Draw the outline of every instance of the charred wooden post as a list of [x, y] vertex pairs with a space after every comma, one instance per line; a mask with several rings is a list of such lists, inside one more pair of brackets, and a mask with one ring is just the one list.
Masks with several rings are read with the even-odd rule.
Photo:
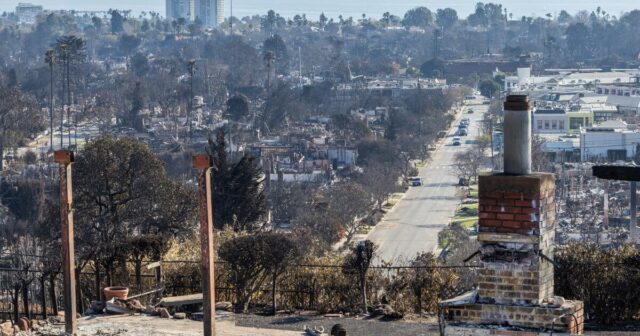
[[57, 300], [55, 284], [55, 280], [56, 276], [55, 273], [51, 272], [50, 274], [49, 272], [49, 295], [51, 303], [52, 309], [52, 315], [57, 317], [58, 313], [58, 304]]
[[[162, 276], [162, 264], [160, 263], [155, 269], [155, 278], [156, 288], [157, 288], [161, 287], [163, 283]], [[163, 298], [163, 291], [158, 291], [155, 295], [156, 300], [159, 301]]]
[[42, 316], [43, 320], [47, 320], [47, 309], [46, 288], [46, 274], [44, 274], [39, 278], [40, 282], [40, 299], [42, 307]]
[[72, 151], [62, 150], [54, 152], [54, 159], [60, 166], [60, 196], [61, 230], [63, 254], [64, 294], [65, 326], [65, 331], [67, 335], [76, 335], [77, 331], [76, 308], [76, 284], [75, 267], [74, 244], [73, 212], [72, 189], [72, 163], [74, 160], [74, 155]]
[[24, 315], [23, 316], [29, 318], [27, 319], [31, 319], [33, 317], [31, 315], [29, 301], [30, 301], [29, 294], [29, 289], [30, 281], [22, 280], [22, 295], [23, 311]]
[[197, 155], [193, 157], [193, 167], [198, 170], [198, 192], [201, 252], [202, 281], [203, 293], [203, 310], [204, 336], [216, 336], [215, 319], [215, 280], [214, 273], [213, 228], [211, 186], [211, 164], [209, 155]]

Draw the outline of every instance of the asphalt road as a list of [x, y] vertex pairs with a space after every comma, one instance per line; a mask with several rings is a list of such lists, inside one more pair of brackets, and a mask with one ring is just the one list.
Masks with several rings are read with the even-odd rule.
[[[468, 101], [466, 106], [453, 124], [446, 137], [439, 142], [430, 162], [424, 167], [419, 169], [419, 176], [423, 178], [423, 186], [410, 188], [403, 198], [392, 210], [388, 212], [378, 225], [370, 231], [367, 237], [378, 245], [378, 256], [380, 260], [389, 261], [395, 264], [406, 264], [408, 260], [413, 259], [417, 253], [437, 250], [438, 244], [437, 238], [439, 233], [448, 223], [460, 201], [456, 194], [456, 187], [458, 183], [458, 178], [454, 172], [452, 165], [455, 153], [463, 151], [472, 146], [472, 142], [479, 134], [479, 121], [483, 119], [482, 115], [486, 112], [489, 105], [481, 105], [481, 98], [472, 101]], [[470, 122], [468, 136], [461, 136], [462, 146], [453, 146], [451, 142], [461, 118], [469, 118]], [[467, 114], [467, 108], [473, 108], [474, 114]]]

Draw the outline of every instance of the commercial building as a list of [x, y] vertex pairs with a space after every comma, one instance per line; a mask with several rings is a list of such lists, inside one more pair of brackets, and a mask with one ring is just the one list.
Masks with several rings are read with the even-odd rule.
[[[529, 67], [519, 67], [513, 72], [518, 75], [506, 76], [504, 80], [504, 90], [509, 91], [517, 91], [528, 90], [535, 87], [571, 87], [588, 85], [592, 85], [598, 88], [597, 92], [601, 94], [606, 94], [610, 91], [616, 90], [615, 92], [622, 91], [621, 87], [638, 82], [639, 70], [626, 70], [604, 71], [597, 69], [552, 69], [546, 70], [544, 75], [532, 75]], [[606, 86], [613, 86], [611, 89]]]
[[224, 20], [224, 0], [195, 0], [194, 4], [195, 6], [195, 18], [199, 19], [203, 25], [203, 26], [211, 28], [216, 27], [221, 24]]
[[190, 21], [198, 20], [204, 27], [211, 28], [216, 27], [224, 21], [224, 0], [166, 0], [166, 13], [167, 19], [172, 20], [180, 18], [184, 18]]
[[16, 14], [18, 18], [18, 22], [21, 24], [32, 24], [36, 23], [37, 16], [43, 12], [43, 7], [39, 5], [36, 5], [28, 3], [19, 3], [16, 8]]
[[593, 122], [593, 115], [590, 109], [582, 109], [570, 111], [567, 112], [568, 128], [568, 133], [575, 133], [579, 132], [582, 127], [588, 127], [592, 126]]
[[189, 21], [194, 18], [194, 0], [166, 0], [166, 18], [169, 20], [175, 20], [183, 18]]
[[567, 115], [565, 110], [560, 108], [556, 109], [538, 109], [534, 111], [533, 116], [533, 133], [566, 133], [568, 130]]
[[607, 121], [597, 126], [584, 128], [580, 132], [580, 153], [582, 161], [607, 161], [611, 162], [620, 160], [625, 161], [631, 160], [636, 156], [637, 147], [640, 143], [640, 134], [639, 132], [628, 129], [627, 124], [621, 121]]

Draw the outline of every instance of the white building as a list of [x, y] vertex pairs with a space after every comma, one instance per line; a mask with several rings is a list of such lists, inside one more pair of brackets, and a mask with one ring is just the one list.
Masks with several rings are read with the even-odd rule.
[[510, 91], [519, 91], [541, 86], [564, 87], [569, 87], [591, 85], [602, 87], [602, 91], [598, 93], [604, 93], [606, 85], [619, 85], [632, 84], [638, 82], [639, 70], [596, 71], [599, 69], [586, 70], [570, 69], [549, 70], [546, 72], [556, 72], [555, 74], [536, 76], [531, 75], [530, 68], [517, 68], [517, 76], [507, 76], [505, 79], [505, 90]]
[[28, 3], [19, 3], [16, 8], [16, 13], [18, 20], [20, 24], [32, 24], [36, 23], [38, 15], [42, 13], [43, 7], [39, 5], [35, 5]]
[[579, 160], [579, 138], [575, 135], [561, 135], [561, 136], [550, 134], [543, 134], [539, 136], [544, 140], [541, 149], [548, 157], [552, 161], [557, 163], [572, 162]]
[[542, 134], [549, 133], [566, 133], [568, 129], [567, 117], [566, 110], [559, 108], [554, 109], [538, 109], [534, 110], [533, 115], [533, 132]]
[[640, 143], [640, 133], [636, 131], [632, 131], [628, 129], [627, 124], [622, 121], [608, 121], [594, 127], [582, 128], [580, 134], [580, 153], [581, 161], [615, 161], [622, 160], [624, 161], [633, 160], [636, 154], [637, 147]]
[[610, 95], [607, 100], [607, 104], [611, 105], [616, 106], [620, 113], [627, 115], [636, 115], [640, 114], [640, 96], [624, 96]]
[[[618, 85], [596, 85], [596, 93], [604, 95], [630, 96], [640, 96], [640, 86]], [[639, 77], [636, 77], [636, 84]]]
[[194, 4], [195, 8], [195, 17], [199, 19], [205, 27], [213, 28], [218, 26], [224, 22], [224, 0], [195, 0]]
[[189, 21], [193, 19], [194, 15], [194, 0], [166, 0], [166, 18], [169, 20], [176, 20], [180, 18], [183, 18]]

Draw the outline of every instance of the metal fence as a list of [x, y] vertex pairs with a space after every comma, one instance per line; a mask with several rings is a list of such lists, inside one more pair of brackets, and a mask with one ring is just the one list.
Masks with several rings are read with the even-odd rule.
[[[118, 267], [107, 277], [105, 270], [91, 265], [77, 275], [79, 312], [82, 313], [91, 306], [91, 300], [102, 300], [102, 289], [110, 284], [130, 287], [130, 296], [151, 291], [163, 286], [162, 292], [148, 295], [138, 298], [145, 305], [157, 303], [161, 296], [176, 296], [201, 292], [200, 262], [194, 261], [168, 261], [161, 262], [161, 267], [147, 267], [151, 262], [128, 262]], [[292, 265], [279, 275], [276, 282], [277, 304], [283, 309], [298, 309], [328, 311], [343, 309], [359, 305], [360, 292], [356, 279], [344, 272], [342, 265]], [[58, 307], [62, 307], [62, 277], [60, 273], [47, 272], [34, 266], [42, 265], [42, 259], [34, 257], [27, 269], [20, 269], [0, 266], [0, 318], [43, 317], [57, 313]], [[380, 266], [371, 268], [367, 274], [368, 296], [373, 303], [389, 300], [396, 304], [396, 309], [411, 310], [414, 304], [415, 288], [408, 286], [405, 280], [418, 270], [466, 272], [465, 278], [476, 273], [474, 266], [446, 267], [400, 267]], [[233, 274], [228, 265], [219, 261], [215, 264], [216, 300], [235, 302], [235, 293]], [[273, 285], [271, 278], [267, 278], [253, 297], [253, 306], [267, 306], [272, 303]], [[443, 284], [435, 295], [439, 298], [449, 298], [470, 289], [463, 285], [453, 285]]]
[[58, 274], [53, 274], [36, 270], [20, 269], [16, 269], [4, 267], [0, 269], [0, 319], [15, 319], [19, 317], [25, 316], [30, 318], [39, 317], [45, 318], [58, 313], [58, 307], [61, 307], [63, 298], [62, 297], [61, 276]]

